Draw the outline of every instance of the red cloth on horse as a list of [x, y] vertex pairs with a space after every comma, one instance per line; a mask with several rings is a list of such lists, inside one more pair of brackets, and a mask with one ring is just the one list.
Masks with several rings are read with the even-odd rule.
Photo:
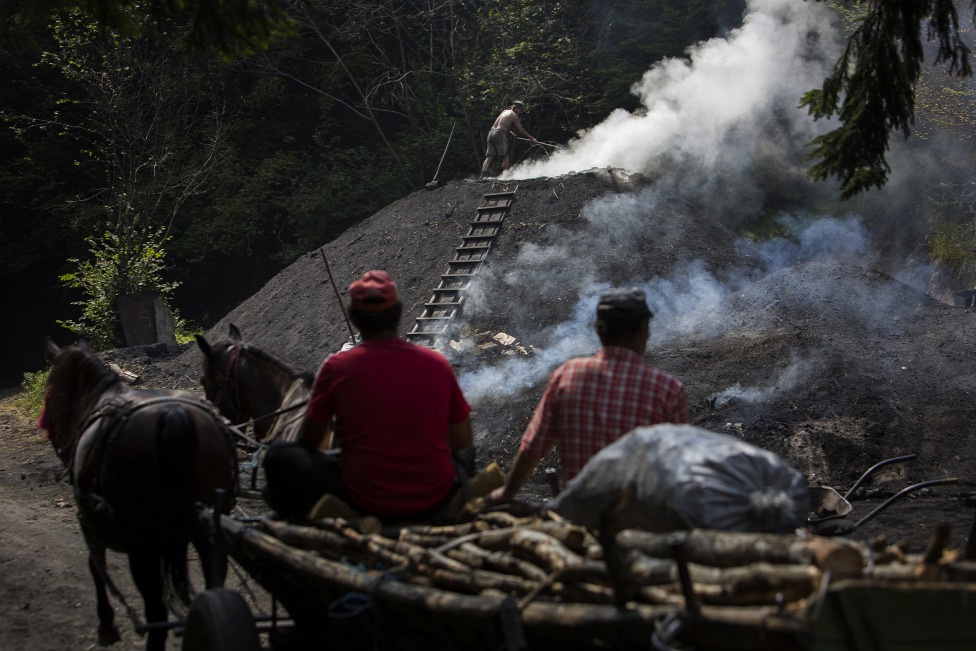
[[307, 418], [326, 423], [334, 414], [341, 445], [341, 476], [349, 498], [360, 509], [379, 515], [409, 515], [434, 510], [453, 490], [456, 473], [448, 440], [448, 426], [467, 420], [471, 409], [461, 391], [451, 366], [443, 355], [398, 338], [368, 340], [350, 350], [329, 356], [319, 369], [307, 409]]

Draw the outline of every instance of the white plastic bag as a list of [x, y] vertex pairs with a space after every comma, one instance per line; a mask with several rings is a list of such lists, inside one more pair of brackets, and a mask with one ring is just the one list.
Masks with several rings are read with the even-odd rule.
[[776, 455], [732, 437], [688, 425], [663, 424], [651, 427], [637, 428], [595, 455], [557, 498], [550, 503], [549, 510], [590, 529], [599, 529], [601, 517], [629, 491], [628, 501], [620, 505], [614, 518], [615, 528], [636, 528], [657, 532], [698, 528], [737, 531], [788, 533], [803, 525], [810, 511], [810, 492], [805, 477]]

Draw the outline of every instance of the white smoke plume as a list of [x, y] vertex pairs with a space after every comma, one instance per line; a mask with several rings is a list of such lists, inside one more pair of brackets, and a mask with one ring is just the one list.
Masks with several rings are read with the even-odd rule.
[[[897, 197], [918, 201], [919, 194], [906, 182], [840, 208], [830, 208], [839, 194], [836, 183], [814, 183], [806, 177], [808, 141], [836, 126], [829, 121], [815, 121], [797, 106], [804, 92], [820, 86], [836, 60], [843, 38], [828, 3], [797, 0], [749, 0], [742, 26], [727, 35], [690, 47], [687, 59], [673, 59], [654, 65], [633, 88], [643, 107], [634, 113], [618, 110], [546, 159], [522, 164], [509, 171], [510, 178], [552, 177], [597, 168], [614, 167], [645, 174], [652, 182], [649, 189], [630, 195], [613, 195], [594, 201], [583, 210], [588, 226], [580, 232], [562, 231], [557, 224], [547, 225], [551, 246], [525, 245], [514, 264], [504, 269], [488, 267], [472, 284], [464, 312], [469, 319], [491, 319], [488, 297], [505, 295], [513, 305], [529, 305], [532, 297], [518, 295], [526, 285], [537, 295], [549, 295], [554, 287], [579, 298], [566, 321], [550, 328], [506, 313], [512, 333], [531, 338], [539, 352], [531, 358], [513, 358], [460, 375], [461, 386], [473, 404], [485, 397], [511, 395], [544, 381], [555, 367], [570, 357], [592, 353], [600, 347], [592, 325], [598, 295], [609, 286], [610, 271], [621, 258], [651, 262], [635, 243], [654, 228], [652, 241], [669, 241], [680, 219], [667, 219], [683, 197], [725, 225], [755, 220], [760, 214], [779, 213], [787, 236], [758, 244], [742, 241], [739, 249], [757, 263], [751, 270], [709, 270], [703, 261], [679, 260], [671, 270], [626, 282], [645, 290], [654, 316], [648, 349], [662, 348], [683, 339], [712, 336], [731, 326], [722, 322], [722, 305], [730, 296], [777, 269], [815, 260], [866, 267], [876, 257], [859, 213], [877, 223], [880, 216], [905, 212]], [[803, 360], [793, 359], [770, 386], [728, 389], [743, 399], [785, 389], [807, 368]], [[912, 166], [902, 159], [899, 178], [922, 177], [923, 164]], [[810, 216], [795, 207], [816, 205], [819, 216]], [[904, 155], [907, 149], [893, 142], [893, 154]], [[572, 252], [573, 265], [557, 264]], [[606, 244], [597, 251], [592, 242]]]
[[662, 172], [686, 175], [693, 170], [705, 177], [746, 172], [760, 159], [772, 157], [802, 170], [802, 157], [794, 154], [822, 128], [797, 107], [802, 93], [821, 84], [837, 52], [838, 34], [828, 3], [787, 0], [750, 0], [742, 26], [721, 39], [713, 39], [688, 49], [689, 59], [670, 59], [653, 66], [632, 89], [644, 107], [633, 114], [619, 109], [596, 127], [583, 131], [563, 149], [547, 159], [518, 166], [511, 171], [512, 178], [553, 176], [600, 167], [617, 167], [656, 176]]

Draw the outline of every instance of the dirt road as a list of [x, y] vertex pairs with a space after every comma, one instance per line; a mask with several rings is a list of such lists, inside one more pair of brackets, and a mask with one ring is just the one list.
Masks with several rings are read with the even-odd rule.
[[[0, 563], [0, 649], [7, 651], [38, 651], [91, 650], [97, 647], [94, 586], [87, 565], [87, 551], [77, 523], [72, 492], [69, 484], [60, 480], [61, 465], [43, 434], [13, 406], [13, 390], [0, 392]], [[141, 616], [142, 601], [130, 578], [125, 555], [108, 552], [108, 571], [129, 605]], [[118, 601], [114, 600], [116, 619], [123, 640], [110, 648], [120, 651], [144, 648], [144, 641]], [[198, 566], [191, 547], [191, 572], [200, 586]], [[171, 634], [167, 649], [181, 649], [181, 639]], [[236, 582], [232, 573], [229, 584], [233, 588]]]

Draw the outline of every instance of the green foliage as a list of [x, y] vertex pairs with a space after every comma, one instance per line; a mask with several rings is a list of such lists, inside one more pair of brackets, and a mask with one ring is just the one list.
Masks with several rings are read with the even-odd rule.
[[188, 48], [199, 51], [212, 49], [229, 59], [267, 49], [275, 41], [294, 34], [294, 24], [279, 2], [256, 2], [252, 0], [32, 0], [25, 2], [3, 2], [0, 17], [5, 22], [16, 20], [44, 24], [49, 18], [70, 10], [79, 10], [101, 28], [136, 37], [143, 36], [148, 23], [142, 18], [148, 16], [152, 26], [165, 27], [175, 22], [182, 27], [183, 41]]
[[[236, 267], [265, 272], [317, 247], [437, 175], [442, 180], [469, 176], [480, 167], [486, 130], [499, 110], [517, 96], [530, 104], [525, 126], [541, 140], [559, 141], [602, 120], [613, 109], [634, 101], [628, 88], [659, 55], [682, 53], [692, 39], [708, 38], [741, 15], [742, 0], [685, 3], [674, 0], [463, 0], [435, 4], [420, 0], [308, 0], [301, 3], [242, 0], [45, 0], [17, 4], [7, 28], [24, 27], [27, 10], [36, 11], [38, 25], [53, 24], [52, 30], [30, 32], [22, 52], [0, 39], [0, 68], [11, 82], [0, 87], [0, 112], [10, 128], [0, 138], [0, 213], [13, 218], [0, 245], [0, 263], [22, 268], [32, 261], [24, 252], [47, 246], [72, 265], [63, 282], [84, 292], [83, 316], [69, 323], [103, 346], [120, 344], [114, 308], [117, 251], [136, 258], [164, 248], [177, 277], [241, 284], [258, 282], [262, 274], [228, 276], [217, 271], [231, 258]], [[183, 50], [186, 43], [210, 44], [226, 56], [229, 44], [254, 54], [231, 64], [207, 50]], [[224, 286], [206, 288], [214, 297], [207, 309], [217, 314], [219, 296], [234, 294]], [[260, 13], [271, 21], [250, 35], [249, 21]], [[292, 26], [302, 38], [271, 38]], [[669, 25], [658, 25], [666, 7]]]
[[144, 231], [138, 229], [123, 236], [107, 231], [99, 238], [87, 238], [92, 258], [86, 260], [72, 259], [68, 261], [76, 267], [74, 271], [62, 275], [60, 279], [66, 286], [82, 290], [86, 298], [73, 304], [83, 307], [80, 320], [64, 320], [57, 323], [86, 338], [93, 349], [100, 350], [125, 345], [117, 308], [117, 297], [143, 293], [155, 294], [167, 302], [178, 283], [164, 282], [162, 274], [165, 268], [163, 243], [163, 229]]
[[936, 39], [938, 46], [935, 62], [946, 64], [951, 75], [970, 76], [969, 50], [960, 32], [954, 3], [931, 0], [866, 0], [859, 5], [860, 13], [855, 18], [856, 26], [843, 53], [821, 87], [807, 92], [800, 102], [815, 119], [839, 115], [841, 126], [812, 140], [810, 158], [818, 161], [809, 170], [810, 177], [821, 181], [833, 176], [842, 182], [842, 198], [846, 199], [874, 187], [886, 184], [890, 167], [886, 159], [889, 132], [899, 130], [908, 137], [915, 117], [915, 90], [924, 54], [921, 25], [927, 20], [929, 34]]
[[26, 372], [21, 383], [21, 391], [14, 403], [15, 407], [29, 418], [34, 419], [38, 418], [43, 408], [46, 383], [48, 374], [47, 370], [32, 372]]
[[173, 310], [173, 315], [175, 327], [175, 339], [178, 344], [186, 344], [195, 342], [196, 336], [205, 334], [205, 328], [182, 318], [179, 314], [177, 310]]
[[929, 201], [936, 216], [932, 219], [930, 232], [926, 240], [930, 258], [946, 276], [963, 285], [970, 286], [976, 285], [976, 190], [971, 182], [960, 184], [940, 184], [932, 188], [929, 193]]
[[972, 286], [976, 280], [976, 219], [961, 222], [945, 219], [938, 219], [934, 225], [931, 233], [927, 239], [927, 243], [930, 257], [948, 276], [957, 280], [968, 286]]
[[30, 124], [21, 117], [30, 114], [46, 118], [63, 108], [57, 103], [70, 84], [59, 72], [47, 66], [37, 66], [38, 51], [52, 47], [47, 34], [28, 34], [14, 42], [0, 40], [0, 78], [7, 80], [0, 85], [0, 211], [3, 233], [0, 243], [0, 274], [19, 271], [42, 259], [59, 265], [67, 256], [84, 254], [83, 239], [90, 231], [89, 213], [84, 206], [76, 205], [69, 211], [62, 210], [65, 197], [86, 192], [93, 182], [88, 170], [75, 165], [77, 150], [55, 134], [60, 130], [47, 119]]
[[[591, 125], [589, 105], [599, 101], [602, 89], [592, 80], [601, 78], [593, 46], [596, 37], [594, 23], [579, 19], [583, 11], [580, 0], [488, 0], [478, 18], [480, 44], [462, 70], [461, 82], [468, 102], [484, 111], [481, 122], [490, 125], [498, 111], [520, 98], [528, 103], [531, 128], [537, 136], [546, 139], [546, 132], [567, 133]], [[552, 122], [544, 124], [540, 121], [543, 114]]]

